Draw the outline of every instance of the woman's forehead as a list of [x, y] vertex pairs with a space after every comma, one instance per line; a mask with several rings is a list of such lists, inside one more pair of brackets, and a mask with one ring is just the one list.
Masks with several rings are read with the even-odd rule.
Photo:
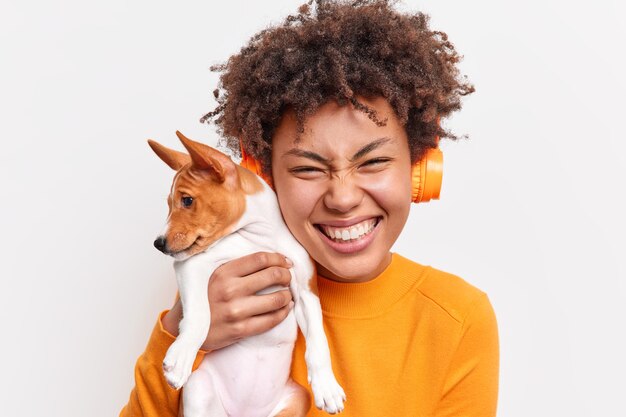
[[408, 146], [406, 131], [388, 102], [384, 98], [370, 99], [359, 98], [366, 105], [376, 111], [377, 118], [385, 122], [384, 126], [379, 126], [364, 112], [354, 108], [351, 104], [341, 106], [335, 102], [326, 103], [305, 119], [303, 125], [304, 131], [299, 134], [297, 120], [293, 112], [285, 114], [275, 133], [273, 140], [273, 146], [281, 155], [297, 149], [307, 151], [323, 151], [327, 153], [353, 154], [365, 147], [383, 148], [387, 147]]

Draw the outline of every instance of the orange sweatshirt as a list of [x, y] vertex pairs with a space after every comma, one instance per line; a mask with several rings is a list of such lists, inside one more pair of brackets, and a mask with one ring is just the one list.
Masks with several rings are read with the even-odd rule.
[[[366, 283], [341, 284], [319, 276], [318, 280], [319, 292], [335, 375], [346, 392], [347, 399], [342, 417], [394, 416], [413, 417], [488, 417], [496, 415], [499, 367], [499, 348], [496, 318], [487, 295], [455, 275], [413, 262], [393, 253], [392, 262], [380, 276]], [[159, 318], [145, 351], [138, 359], [135, 370], [135, 387], [131, 393], [129, 402], [121, 412], [120, 417], [177, 416], [179, 404], [179, 392], [169, 387], [163, 377], [161, 362], [174, 338], [164, 330]], [[304, 359], [305, 343], [300, 333], [293, 353], [292, 378], [308, 389]], [[329, 416], [313, 407], [308, 416]], [[200, 352], [196, 365], [204, 354]]]

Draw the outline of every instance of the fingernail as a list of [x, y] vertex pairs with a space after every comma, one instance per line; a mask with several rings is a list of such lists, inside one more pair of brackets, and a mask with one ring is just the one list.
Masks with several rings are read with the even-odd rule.
[[285, 257], [286, 264], [287, 263], [289, 266], [293, 266], [293, 263], [289, 258]]
[[293, 300], [292, 302], [291, 300], [289, 304], [289, 309], [291, 310], [293, 308], [294, 304]]

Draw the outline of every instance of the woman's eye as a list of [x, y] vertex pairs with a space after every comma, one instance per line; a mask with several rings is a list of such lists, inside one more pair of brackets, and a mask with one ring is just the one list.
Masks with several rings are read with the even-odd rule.
[[319, 168], [310, 166], [300, 166], [302, 167], [297, 167], [290, 169], [290, 173], [291, 172], [295, 174], [307, 174], [314, 173], [323, 172], [323, 170]]
[[182, 201], [182, 203], [183, 207], [190, 207], [193, 202], [193, 198], [191, 197], [183, 197], [181, 201]]
[[381, 165], [390, 161], [392, 159], [386, 158], [376, 158], [368, 160], [361, 165], [361, 167], [375, 167], [379, 165]]

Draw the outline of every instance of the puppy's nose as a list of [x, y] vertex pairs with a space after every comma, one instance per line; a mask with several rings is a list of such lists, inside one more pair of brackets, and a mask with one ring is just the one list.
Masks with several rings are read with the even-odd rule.
[[166, 240], [164, 236], [160, 236], [154, 241], [154, 245], [159, 251], [164, 252], [165, 252]]

